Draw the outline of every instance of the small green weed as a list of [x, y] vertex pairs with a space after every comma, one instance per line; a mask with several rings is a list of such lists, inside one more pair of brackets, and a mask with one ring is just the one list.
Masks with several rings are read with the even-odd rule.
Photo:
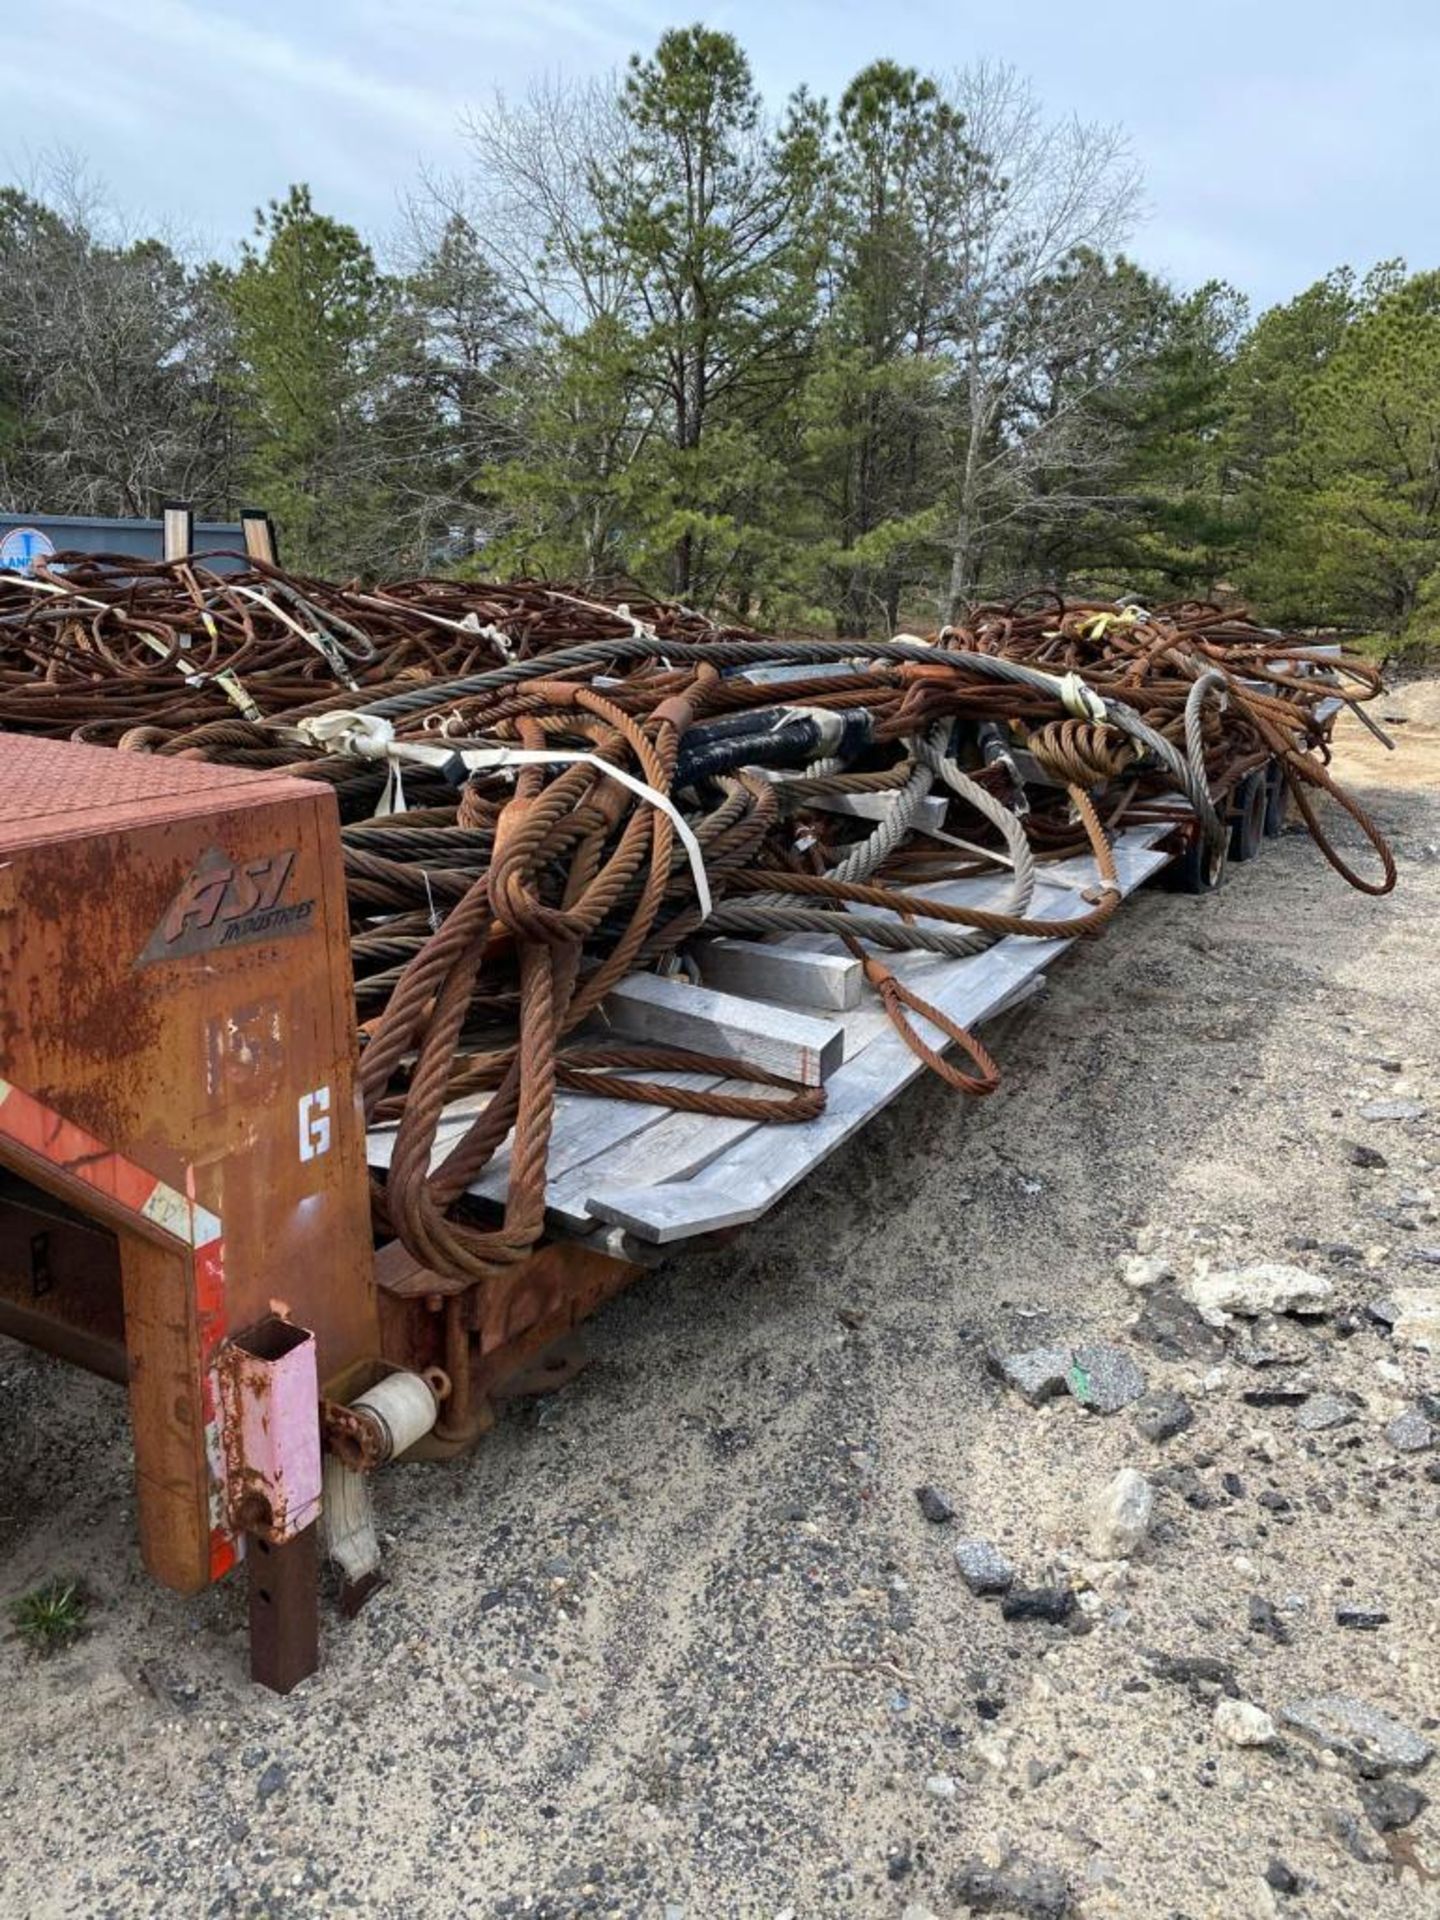
[[10, 1613], [16, 1630], [32, 1652], [43, 1657], [69, 1646], [86, 1631], [89, 1602], [81, 1582], [56, 1576], [11, 1602]]

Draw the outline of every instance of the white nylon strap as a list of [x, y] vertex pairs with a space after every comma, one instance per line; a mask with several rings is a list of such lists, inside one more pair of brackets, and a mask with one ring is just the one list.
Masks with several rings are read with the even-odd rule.
[[1077, 718], [1104, 725], [1108, 717], [1106, 706], [1102, 697], [1090, 688], [1079, 673], [1071, 671], [1061, 676], [1045, 676], [1053, 680], [1057, 694], [1069, 712]]
[[91, 610], [109, 611], [109, 603], [92, 599], [77, 593], [66, 585], [25, 575], [15, 574], [7, 577], [7, 585], [18, 585], [31, 591], [59, 594]]
[[584, 763], [593, 767], [607, 778], [614, 779], [647, 803], [665, 813], [675, 827], [688, 856], [703, 920], [712, 912], [712, 900], [701, 847], [692, 830], [668, 796], [624, 770], [586, 750], [497, 748], [459, 749], [459, 756], [472, 771], [523, 765], [554, 765]]
[[[701, 847], [693, 832], [670, 798], [633, 775], [588, 751], [564, 749], [526, 749], [503, 746], [433, 746], [395, 739], [392, 723], [382, 717], [364, 713], [334, 712], [301, 719], [297, 729], [304, 738], [328, 751], [391, 762], [397, 788], [400, 763], [443, 767], [457, 758], [471, 771], [502, 770], [527, 765], [553, 765], [588, 764], [667, 815], [674, 825], [689, 860], [703, 919], [709, 917], [713, 905]], [[402, 793], [393, 811], [404, 811]], [[388, 786], [381, 808], [390, 797]]]

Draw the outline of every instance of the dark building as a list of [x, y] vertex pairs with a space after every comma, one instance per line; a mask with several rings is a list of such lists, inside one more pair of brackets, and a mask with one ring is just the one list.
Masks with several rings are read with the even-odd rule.
[[[29, 515], [0, 512], [0, 572], [28, 572], [34, 560], [58, 552], [117, 555], [157, 561], [165, 557], [164, 520], [109, 518], [99, 516]], [[193, 523], [192, 545], [195, 553], [208, 556], [218, 550], [221, 556], [206, 562], [220, 571], [243, 569], [248, 563], [244, 556], [244, 540], [240, 523]]]

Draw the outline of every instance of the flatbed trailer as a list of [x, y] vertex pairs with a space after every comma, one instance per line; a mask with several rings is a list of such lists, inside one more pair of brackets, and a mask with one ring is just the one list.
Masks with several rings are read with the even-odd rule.
[[[498, 1396], [544, 1381], [572, 1328], [658, 1260], [744, 1229], [854, 1135], [951, 1043], [936, 1018], [970, 1032], [1032, 995], [1075, 939], [1012, 934], [962, 958], [926, 951], [889, 953], [887, 974], [912, 1007], [906, 1036], [867, 986], [858, 954], [829, 933], [700, 936], [685, 944], [682, 967], [631, 973], [598, 1006], [593, 1034], [707, 1055], [714, 1071], [644, 1071], [644, 1079], [708, 1095], [744, 1090], [756, 1069], [826, 1096], [818, 1116], [788, 1125], [561, 1090], [549, 1129], [542, 1239], [482, 1287], [418, 1261], [397, 1236], [372, 1231], [372, 1193], [395, 1153], [396, 1125], [364, 1120], [340, 815], [324, 781], [0, 732], [0, 1330], [128, 1386], [143, 1555], [157, 1579], [190, 1592], [247, 1566], [253, 1677], [285, 1691], [317, 1664], [320, 1548], [341, 1568], [346, 1606], [357, 1605], [381, 1574], [366, 1477], [389, 1459], [456, 1453], [487, 1430]], [[1224, 858], [1198, 857], [1199, 819], [1177, 798], [1112, 836], [1110, 877], [1092, 852], [1040, 863], [1028, 921], [1072, 923], [1107, 891], [1124, 898], [1170, 869], [1190, 892], [1217, 885]], [[1251, 858], [1280, 824], [1275, 768], [1259, 765], [1218, 795], [1235, 858]], [[911, 893], [953, 907], [988, 908], [1005, 887], [1004, 874], [916, 885]], [[503, 1206], [512, 1173], [507, 1140], [470, 1185], [466, 1205], [479, 1219]], [[492, 1097], [482, 1092], [444, 1108], [430, 1151], [435, 1167]]]

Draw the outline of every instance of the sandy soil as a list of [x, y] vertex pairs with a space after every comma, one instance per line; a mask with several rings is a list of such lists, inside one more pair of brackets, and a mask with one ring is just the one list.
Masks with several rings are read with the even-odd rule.
[[[240, 1593], [181, 1601], [147, 1582], [135, 1552], [123, 1404], [115, 1390], [0, 1342], [0, 1601], [57, 1572], [83, 1570], [96, 1594], [90, 1634], [48, 1662], [0, 1640], [0, 1912], [8, 1915], [619, 1915], [661, 1920], [957, 1915], [977, 1911], [1191, 1920], [1273, 1915], [1401, 1920], [1440, 1908], [1440, 1806], [1386, 1837], [1369, 1821], [1354, 1774], [1286, 1729], [1273, 1747], [1240, 1750], [1216, 1734], [1213, 1685], [1167, 1679], [1156, 1654], [1226, 1661], [1240, 1693], [1276, 1716], [1293, 1697], [1344, 1688], [1440, 1738], [1438, 1455], [1397, 1453], [1383, 1429], [1440, 1371], [1362, 1312], [1391, 1287], [1440, 1279], [1415, 1250], [1440, 1243], [1440, 1042], [1440, 681], [1392, 695], [1396, 755], [1347, 726], [1341, 759], [1395, 839], [1403, 883], [1384, 901], [1351, 894], [1293, 832], [1203, 902], [1150, 892], [995, 1035], [1007, 1085], [979, 1108], [920, 1084], [775, 1214], [723, 1251], [658, 1271], [594, 1323], [594, 1365], [559, 1396], [514, 1410], [467, 1461], [392, 1470], [378, 1486], [391, 1582], [353, 1625], [326, 1615], [324, 1671], [284, 1701], [246, 1683]], [[1226, 1340], [1127, 1289], [1118, 1262], [1138, 1247], [1171, 1255], [1183, 1283], [1196, 1264], [1291, 1259], [1334, 1281], [1335, 1312], [1271, 1331], [1301, 1357], [1290, 1369], [1247, 1365], [1243, 1327]], [[987, 1372], [986, 1349], [1112, 1342], [1195, 1407], [1193, 1427], [1160, 1445], [1067, 1399], [1032, 1409]], [[1057, 1580], [1084, 1595], [1070, 1627], [1009, 1621], [962, 1584], [951, 1551], [960, 1532], [993, 1539], [1031, 1586]], [[1126, 1464], [1156, 1486], [1151, 1537], [1128, 1566], [1089, 1559], [1085, 1505]], [[1358, 1419], [1308, 1436], [1291, 1408], [1246, 1402], [1300, 1369], [1316, 1388], [1355, 1394]], [[1427, 1120], [1365, 1121], [1367, 1102], [1411, 1096], [1430, 1105]], [[932, 1526], [914, 1496], [929, 1481], [951, 1495], [958, 1521]], [[1346, 1631], [1334, 1609], [1375, 1603], [1390, 1619], [1376, 1632]], [[1351, 1164], [1357, 1140], [1385, 1155], [1379, 1169]]]

